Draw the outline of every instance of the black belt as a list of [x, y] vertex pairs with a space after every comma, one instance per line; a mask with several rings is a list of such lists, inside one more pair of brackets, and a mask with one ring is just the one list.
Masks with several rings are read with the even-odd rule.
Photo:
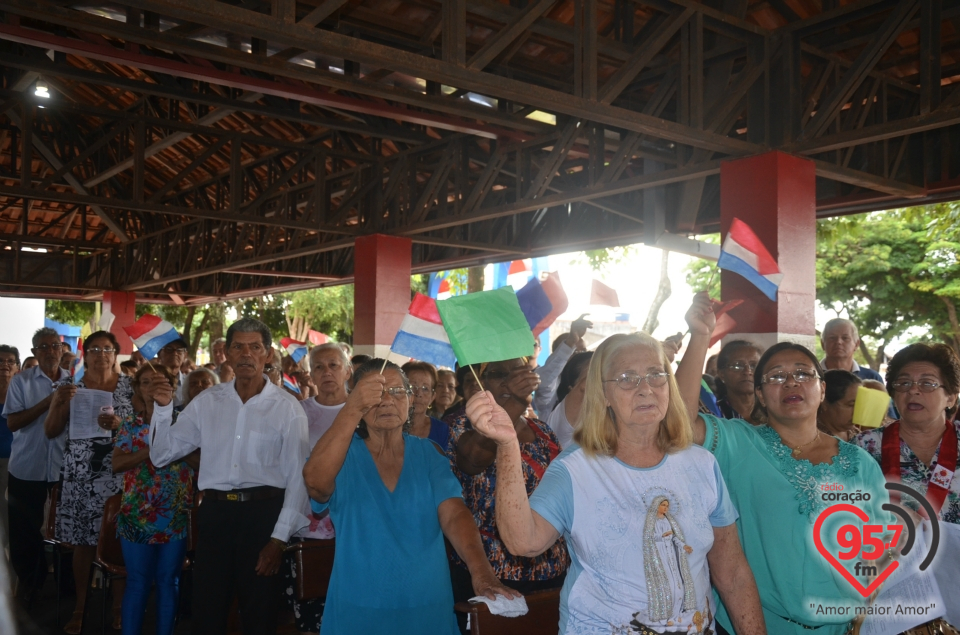
[[285, 489], [269, 486], [259, 486], [255, 487], [226, 491], [210, 489], [203, 490], [204, 498], [209, 497], [215, 500], [238, 502], [245, 502], [282, 497], [285, 493]]

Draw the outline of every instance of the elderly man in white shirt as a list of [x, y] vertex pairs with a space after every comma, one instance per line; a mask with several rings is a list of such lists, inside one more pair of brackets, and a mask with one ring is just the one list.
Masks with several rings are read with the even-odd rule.
[[59, 366], [62, 352], [60, 337], [54, 329], [44, 327], [34, 333], [32, 351], [39, 364], [12, 377], [4, 406], [4, 413], [13, 436], [8, 472], [8, 507], [9, 535], [11, 565], [18, 577], [18, 594], [28, 604], [42, 585], [47, 572], [41, 533], [48, 492], [59, 479], [66, 437], [66, 431], [56, 437], [48, 439], [44, 430], [44, 422], [53, 401], [65, 399], [76, 389], [70, 382], [70, 373]]
[[199, 448], [202, 452], [198, 481], [205, 498], [199, 510], [193, 608], [193, 634], [214, 635], [226, 633], [227, 618], [234, 591], [237, 591], [244, 635], [275, 633], [282, 578], [278, 573], [283, 551], [291, 535], [307, 525], [308, 497], [301, 472], [308, 453], [307, 419], [297, 399], [267, 380], [262, 371], [271, 354], [271, 336], [268, 327], [253, 318], [242, 318], [227, 329], [227, 360], [236, 371], [235, 381], [208, 388], [188, 404], [172, 426], [173, 390], [168, 388], [155, 397], [150, 456], [156, 466], [165, 465]]

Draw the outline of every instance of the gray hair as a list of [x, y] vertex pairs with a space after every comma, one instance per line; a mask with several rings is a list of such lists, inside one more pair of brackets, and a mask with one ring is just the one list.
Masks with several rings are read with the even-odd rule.
[[309, 356], [311, 367], [311, 371], [315, 353], [316, 354], [326, 351], [333, 351], [339, 354], [343, 363], [345, 369], [352, 369], [351, 363], [350, 359], [339, 343], [333, 342], [327, 342], [322, 344], [315, 346], [310, 349]]
[[215, 340], [211, 343], [211, 347], [214, 345], [219, 344], [221, 343], [226, 344], [226, 342], [225, 338], [221, 337]]
[[270, 348], [272, 345], [272, 335], [269, 328], [263, 322], [251, 317], [244, 317], [233, 323], [227, 330], [225, 343], [229, 347], [235, 333], [241, 332], [246, 333], [260, 333], [262, 341], [265, 348]]
[[35, 349], [39, 344], [41, 339], [45, 337], [57, 337], [59, 341], [60, 336], [58, 332], [52, 328], [48, 327], [42, 327], [35, 332], [32, 338], [32, 345]]
[[2, 344], [4, 345], [0, 345], [0, 353], [12, 354], [15, 358], [17, 366], [19, 367], [21, 363], [18, 349], [13, 346]]
[[859, 340], [859, 335], [857, 326], [851, 320], [842, 318], [835, 318], [826, 322], [822, 331], [821, 337], [826, 337], [827, 333], [832, 329], [839, 326], [848, 326], [852, 328], [854, 337], [855, 339]]
[[211, 370], [202, 366], [190, 372], [187, 376], [187, 383], [189, 384], [190, 379], [194, 376], [205, 374], [209, 376], [213, 380], [214, 385], [218, 385], [220, 382], [218, 375]]

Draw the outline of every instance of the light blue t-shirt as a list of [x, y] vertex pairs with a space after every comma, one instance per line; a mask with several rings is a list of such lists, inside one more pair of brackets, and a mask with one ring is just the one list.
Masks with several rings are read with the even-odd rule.
[[561, 593], [560, 634], [608, 634], [612, 632], [633, 632], [640, 625], [657, 632], [715, 629], [713, 619], [716, 611], [706, 558], [713, 544], [713, 528], [732, 525], [739, 515], [730, 500], [716, 460], [704, 449], [695, 446], [666, 456], [656, 467], [634, 468], [613, 457], [601, 456], [590, 457], [574, 444], [552, 462], [530, 500], [531, 507], [566, 538], [572, 562]]
[[449, 462], [432, 441], [404, 434], [405, 445], [403, 467], [396, 487], [392, 493], [385, 487], [365, 442], [355, 434], [336, 480], [334, 493], [326, 504], [312, 503], [315, 512], [329, 508], [337, 538], [335, 558], [323, 618], [323, 635], [387, 634], [394, 635], [457, 635], [458, 630], [453, 610], [453, 596], [443, 537], [437, 513], [438, 506], [447, 499], [462, 497], [461, 486], [450, 470]]

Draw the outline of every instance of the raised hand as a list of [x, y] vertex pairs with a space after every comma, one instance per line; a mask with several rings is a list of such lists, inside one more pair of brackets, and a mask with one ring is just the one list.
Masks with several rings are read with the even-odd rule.
[[513, 423], [504, 409], [498, 405], [490, 392], [486, 391], [475, 394], [466, 404], [466, 414], [476, 431], [500, 445], [509, 443], [517, 439], [517, 433]]
[[156, 404], [162, 407], [169, 405], [173, 399], [174, 391], [172, 387], [168, 381], [163, 381], [157, 383], [153, 390], [152, 398]]
[[683, 333], [678, 333], [668, 337], [661, 342], [664, 352], [667, 357], [669, 362], [673, 362], [676, 355], [682, 347]]
[[505, 382], [505, 386], [513, 397], [528, 406], [532, 401], [532, 394], [539, 386], [541, 382], [539, 375], [527, 366], [520, 366], [511, 371]]
[[575, 334], [582, 339], [588, 329], [593, 327], [593, 323], [585, 318], [589, 314], [585, 313], [580, 315], [577, 319], [573, 321], [570, 328], [570, 332]]
[[711, 300], [706, 292], [701, 292], [695, 295], [692, 303], [685, 316], [685, 319], [690, 329], [691, 334], [709, 337], [711, 336], [716, 325], [716, 317], [713, 312], [713, 306]]
[[361, 416], [373, 408], [378, 406], [381, 402], [386, 380], [384, 376], [378, 373], [369, 373], [360, 380], [349, 394], [347, 401], [347, 405], [361, 414]]

